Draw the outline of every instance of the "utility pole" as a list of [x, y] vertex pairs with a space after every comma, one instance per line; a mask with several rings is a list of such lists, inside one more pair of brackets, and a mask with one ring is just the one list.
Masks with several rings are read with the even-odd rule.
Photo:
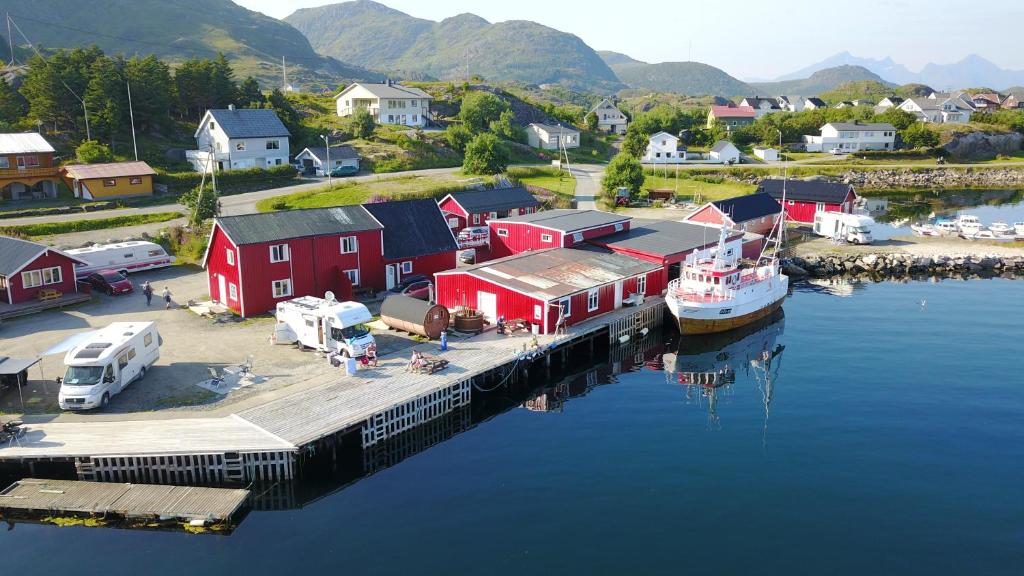
[[130, 82], [126, 80], [127, 92], [130, 114], [131, 127], [132, 133], [134, 154], [136, 162], [139, 159], [138, 154], [133, 110], [131, 94], [130, 87]]
[[327, 165], [325, 171], [328, 177], [328, 188], [329, 190], [333, 188], [332, 181], [330, 158], [330, 154], [329, 135], [321, 135], [320, 137], [325, 141], [326, 149], [326, 161]]

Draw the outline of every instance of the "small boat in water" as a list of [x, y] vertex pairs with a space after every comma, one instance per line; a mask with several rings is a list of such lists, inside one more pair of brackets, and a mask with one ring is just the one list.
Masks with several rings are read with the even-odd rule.
[[977, 216], [971, 215], [962, 215], [957, 218], [956, 222], [959, 234], [965, 237], [976, 234], [982, 230], [982, 226], [980, 221]]
[[994, 242], [1014, 242], [1022, 238], [1013, 234], [998, 234], [990, 230], [982, 230], [973, 234], [961, 235], [968, 240], [982, 240]]
[[1014, 227], [1002, 221], [997, 221], [988, 226], [988, 230], [998, 235], [1002, 235], [1011, 234], [1014, 232]]
[[934, 228], [943, 235], [955, 235], [959, 233], [959, 229], [957, 223], [951, 220], [939, 220], [935, 222]]
[[915, 235], [922, 236], [943, 236], [947, 233], [939, 229], [935, 225], [929, 224], [914, 224], [910, 226]]
[[1024, 222], [1015, 222], [1013, 226], [1016, 235], [1024, 237]]

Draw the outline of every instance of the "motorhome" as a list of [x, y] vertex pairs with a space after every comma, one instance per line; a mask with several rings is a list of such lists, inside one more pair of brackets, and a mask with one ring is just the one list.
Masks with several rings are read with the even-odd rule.
[[107, 269], [128, 273], [170, 266], [175, 262], [175, 257], [168, 255], [166, 251], [161, 245], [146, 241], [129, 241], [112, 244], [97, 244], [83, 248], [67, 250], [67, 253], [87, 263], [86, 265], [77, 265], [75, 269], [76, 277], [83, 278], [96, 271]]
[[875, 224], [874, 220], [867, 216], [837, 212], [817, 212], [815, 216], [813, 230], [815, 234], [855, 244], [868, 244], [872, 243], [871, 226]]
[[329, 292], [324, 299], [306, 296], [283, 302], [278, 304], [276, 310], [277, 325], [275, 329], [275, 341], [279, 344], [289, 344], [296, 343], [328, 353], [333, 352], [354, 357], [364, 356], [369, 345], [375, 341], [366, 324], [372, 321], [372, 316], [365, 305], [355, 302], [337, 302]]
[[160, 357], [161, 338], [154, 322], [116, 322], [102, 329], [85, 334], [65, 355], [66, 373], [60, 381], [61, 386], [58, 398], [59, 407], [65, 410], [80, 410], [96, 408], [107, 405], [111, 399], [133, 382], [144, 377], [146, 373]]

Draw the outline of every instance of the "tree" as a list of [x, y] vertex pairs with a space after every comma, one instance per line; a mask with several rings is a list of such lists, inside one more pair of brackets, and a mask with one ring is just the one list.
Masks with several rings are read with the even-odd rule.
[[106, 145], [93, 140], [86, 140], [79, 145], [76, 149], [76, 155], [79, 162], [85, 164], [112, 162], [114, 158], [110, 148]]
[[623, 150], [612, 159], [606, 168], [602, 183], [602, 188], [605, 198], [609, 203], [614, 204], [615, 192], [621, 187], [627, 188], [632, 196], [637, 195], [644, 183], [645, 177], [641, 163], [637, 158], [627, 153]]
[[482, 133], [474, 137], [466, 147], [463, 165], [463, 171], [468, 174], [498, 174], [505, 170], [509, 161], [509, 155], [503, 144], [495, 135], [488, 133]]
[[258, 81], [253, 77], [249, 75], [242, 83], [239, 88], [239, 104], [244, 107], [258, 107], [266, 100], [260, 88]]
[[173, 81], [169, 66], [152, 55], [143, 58], [133, 57], [124, 63], [124, 77], [130, 82], [132, 93], [132, 103], [136, 127], [142, 131], [162, 126], [167, 123], [173, 99]]
[[124, 121], [128, 115], [128, 111], [122, 66], [108, 58], [104, 57], [96, 60], [91, 67], [90, 72], [91, 77], [84, 95], [84, 99], [90, 114], [91, 130], [94, 136], [105, 135], [112, 144], [118, 130], [123, 128]]
[[594, 131], [598, 129], [599, 120], [597, 114], [591, 110], [584, 118], [584, 123], [587, 129], [591, 131]]
[[351, 130], [355, 137], [364, 139], [369, 138], [373, 134], [375, 127], [375, 121], [371, 114], [363, 108], [358, 108], [352, 115], [350, 119]]
[[908, 128], [899, 132], [906, 147], [911, 148], [929, 148], [937, 146], [939, 141], [938, 134], [934, 132], [923, 123], [917, 121]]
[[210, 182], [201, 187], [197, 186], [182, 194], [179, 198], [179, 202], [191, 210], [189, 218], [190, 224], [194, 226], [200, 225], [205, 221], [219, 214], [220, 208], [220, 204]]
[[479, 133], [487, 130], [491, 122], [499, 119], [502, 113], [509, 109], [509, 104], [489, 92], [472, 91], [464, 96], [460, 109], [459, 117], [466, 126], [474, 133]]
[[446, 129], [444, 135], [445, 140], [451, 148], [457, 151], [461, 154], [465, 153], [467, 144], [473, 139], [473, 134], [465, 125], [459, 124], [453, 124]]
[[28, 104], [22, 95], [11, 87], [4, 77], [0, 77], [0, 121], [9, 125], [24, 117], [28, 111]]
[[632, 157], [639, 159], [644, 155], [648, 144], [649, 135], [644, 129], [641, 123], [633, 123], [628, 126], [621, 147], [622, 152]]
[[218, 53], [217, 57], [212, 64], [212, 73], [210, 79], [210, 84], [214, 101], [214, 106], [218, 108], [225, 108], [231, 104], [236, 104], [238, 99], [238, 87], [235, 81], [233, 71], [227, 59], [223, 53]]
[[875, 115], [874, 120], [877, 122], [882, 122], [892, 124], [898, 130], [905, 130], [917, 121], [914, 115], [905, 111], [894, 107], [890, 107], [882, 113]]
[[510, 109], [502, 112], [499, 119], [490, 123], [490, 131], [499, 137], [511, 141], [521, 143], [526, 143], [527, 139], [526, 134], [522, 127], [518, 126], [514, 123], [514, 114]]

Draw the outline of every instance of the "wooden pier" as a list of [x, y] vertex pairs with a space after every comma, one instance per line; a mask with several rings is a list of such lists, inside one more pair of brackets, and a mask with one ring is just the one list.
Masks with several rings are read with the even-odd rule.
[[27, 424], [28, 432], [18, 443], [0, 447], [0, 461], [13, 460], [28, 464], [57, 461], [73, 462], [80, 480], [183, 484], [208, 484], [292, 479], [296, 475], [300, 456], [306, 451], [315, 451], [317, 443], [345, 434], [358, 433], [363, 450], [469, 405], [473, 390], [486, 383], [513, 381], [536, 361], [549, 366], [555, 356], [564, 365], [569, 349], [581, 344], [593, 347], [595, 338], [605, 339], [608, 344], [622, 343], [641, 336], [662, 323], [665, 300], [653, 296], [638, 306], [622, 308], [569, 327], [565, 334], [537, 336], [539, 348], [528, 349], [532, 335], [501, 336], [491, 332], [471, 338], [450, 341], [448, 350], [441, 352], [435, 342], [414, 347], [426, 354], [441, 356], [449, 362], [448, 368], [430, 375], [406, 371], [411, 352], [381, 357], [378, 366], [347, 377], [339, 370], [329, 370], [314, 378], [323, 382], [227, 417], [128, 421]]
[[0, 511], [7, 515], [61, 516], [66, 515], [138, 520], [192, 522], [201, 521], [205, 524], [218, 524], [230, 521], [246, 502], [249, 490], [234, 489], [134, 484], [119, 484], [61, 480], [45, 480], [28, 478], [16, 482], [0, 492]]

